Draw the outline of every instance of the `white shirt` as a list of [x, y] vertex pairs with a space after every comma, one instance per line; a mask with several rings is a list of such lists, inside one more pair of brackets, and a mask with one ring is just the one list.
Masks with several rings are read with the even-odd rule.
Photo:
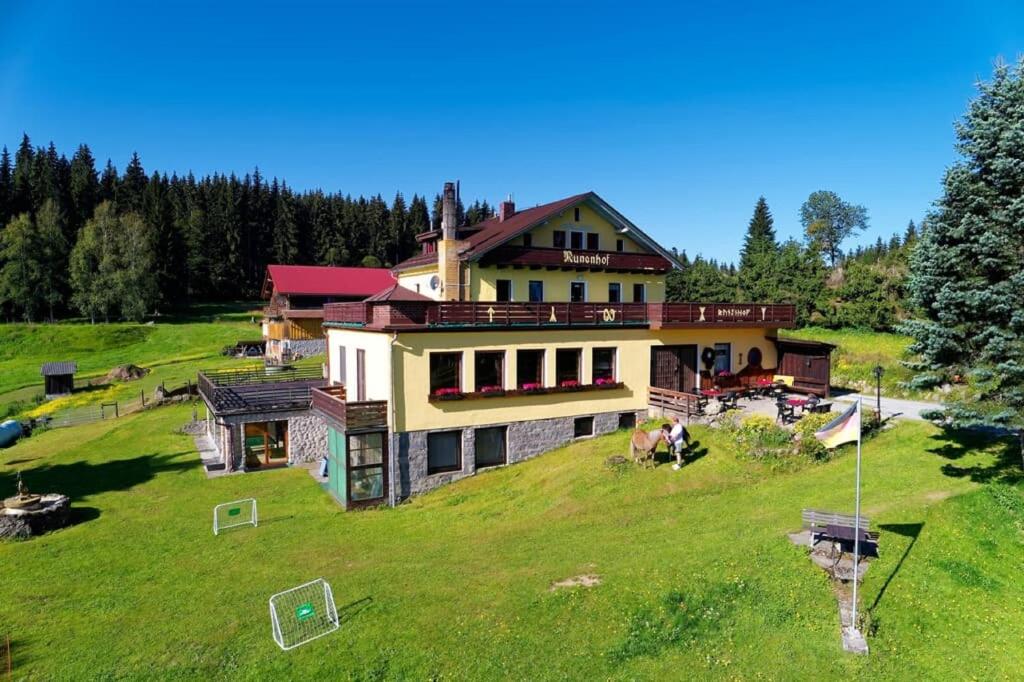
[[669, 436], [670, 441], [673, 443], [679, 443], [683, 441], [683, 436], [684, 428], [681, 423], [677, 423], [672, 426]]

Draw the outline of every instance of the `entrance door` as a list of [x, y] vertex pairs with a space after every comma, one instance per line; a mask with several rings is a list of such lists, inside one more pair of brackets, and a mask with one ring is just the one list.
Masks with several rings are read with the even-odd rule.
[[651, 386], [659, 388], [681, 392], [691, 391], [696, 385], [697, 377], [696, 366], [697, 354], [695, 345], [682, 345], [678, 346], [652, 346], [651, 351]]
[[386, 431], [348, 434], [346, 443], [347, 461], [347, 507], [378, 504], [384, 501], [388, 478], [387, 463], [387, 444]]
[[283, 421], [246, 423], [244, 427], [246, 467], [256, 467], [261, 465], [284, 464], [287, 460], [288, 421]]

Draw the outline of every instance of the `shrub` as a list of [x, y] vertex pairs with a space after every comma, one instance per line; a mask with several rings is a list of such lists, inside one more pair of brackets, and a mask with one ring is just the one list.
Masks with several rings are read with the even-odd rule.
[[795, 425], [795, 431], [797, 435], [797, 450], [799, 454], [815, 460], [828, 460], [829, 452], [819, 440], [815, 437], [814, 433], [837, 416], [835, 414], [827, 413], [811, 413], [803, 416]]
[[734, 439], [739, 447], [755, 458], [777, 457], [787, 455], [792, 449], [792, 436], [790, 432], [776, 424], [770, 417], [763, 415], [750, 415], [735, 423], [732, 430]]

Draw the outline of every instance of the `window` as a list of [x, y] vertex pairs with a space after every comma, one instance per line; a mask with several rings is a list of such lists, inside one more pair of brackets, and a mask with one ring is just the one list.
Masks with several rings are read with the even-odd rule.
[[359, 434], [350, 434], [347, 438], [347, 447], [349, 462], [348, 471], [349, 501], [358, 502], [380, 499], [384, 496], [384, 434], [380, 432]]
[[523, 246], [526, 247], [532, 247], [532, 233], [527, 233], [522, 236]]
[[480, 351], [475, 353], [475, 392], [504, 390], [504, 351]]
[[461, 353], [430, 353], [430, 393], [434, 394], [443, 389], [461, 389]]
[[570, 282], [570, 301], [576, 303], [586, 301], [586, 286], [585, 282]]
[[512, 301], [512, 281], [505, 279], [498, 279], [496, 282], [496, 300], [500, 302], [505, 302]]
[[556, 385], [558, 386], [578, 384], [580, 379], [580, 371], [581, 349], [556, 349]]
[[506, 443], [507, 427], [475, 428], [475, 441], [474, 448], [475, 464], [477, 469], [506, 464]]
[[357, 401], [366, 401], [366, 362], [364, 349], [356, 349], [356, 373], [357, 377], [356, 396]]
[[570, 234], [570, 248], [574, 250], [581, 250], [583, 247], [583, 243], [584, 233], [580, 231], [572, 231]]
[[592, 436], [594, 432], [594, 419], [591, 415], [587, 417], [578, 417], [574, 419], [574, 437], [577, 438]]
[[342, 385], [346, 384], [347, 375], [346, 346], [338, 346], [338, 355], [339, 377], [338, 382]]
[[619, 413], [618, 424], [618, 429], [634, 429], [636, 426], [636, 414], [632, 412]]
[[715, 374], [725, 371], [731, 371], [731, 344], [727, 343], [716, 343], [714, 347], [715, 353]]
[[750, 349], [748, 353], [748, 364], [755, 367], [760, 367], [763, 359], [762, 354], [760, 348], [755, 346]]
[[639, 303], [646, 302], [646, 288], [645, 284], [639, 283], [633, 285], [633, 301]]
[[621, 252], [625, 251], [624, 246], [624, 240], [620, 239], [616, 239], [616, 251]]
[[565, 248], [566, 244], [566, 235], [564, 231], [558, 230], [553, 230], [553, 246], [556, 248]]
[[621, 283], [609, 283], [608, 294], [608, 302], [613, 303], [621, 303]]
[[592, 352], [592, 371], [594, 383], [610, 383], [615, 382], [616, 358], [616, 348], [594, 348]]
[[578, 207], [574, 208], [574, 221], [579, 223], [580, 219], [580, 209], [581, 208]]
[[543, 281], [529, 281], [529, 302], [541, 302], [544, 300], [543, 289], [544, 291]]
[[599, 233], [587, 233], [586, 237], [587, 249], [590, 250], [599, 250]]
[[462, 468], [462, 431], [454, 431], [427, 433], [427, 473], [431, 474], [444, 472], [457, 471]]
[[544, 355], [545, 351], [541, 349], [534, 350], [517, 350], [517, 388], [525, 388], [531, 386], [538, 387], [542, 387], [544, 383], [543, 375], [544, 371]]

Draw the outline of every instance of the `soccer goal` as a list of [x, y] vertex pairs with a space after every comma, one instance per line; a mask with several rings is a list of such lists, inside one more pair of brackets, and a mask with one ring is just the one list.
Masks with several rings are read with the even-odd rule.
[[216, 505], [213, 514], [213, 532], [217, 536], [221, 530], [244, 525], [258, 526], [257, 504], [255, 498], [244, 499]]
[[273, 637], [276, 643], [284, 650], [289, 650], [335, 631], [340, 626], [331, 588], [327, 582], [321, 578], [273, 595], [269, 601]]

